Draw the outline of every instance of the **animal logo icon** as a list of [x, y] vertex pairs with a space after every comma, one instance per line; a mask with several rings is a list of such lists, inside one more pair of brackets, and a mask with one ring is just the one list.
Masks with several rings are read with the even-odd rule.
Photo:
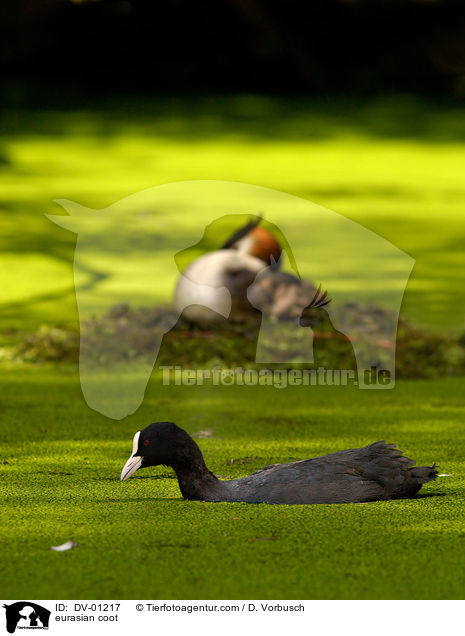
[[[77, 234], [74, 262], [74, 280], [80, 327], [80, 350], [79, 369], [82, 392], [89, 406], [110, 418], [121, 419], [134, 412], [140, 406], [164, 336], [173, 328], [183, 313], [195, 322], [209, 322], [214, 315], [230, 320], [249, 312], [257, 317], [259, 328], [256, 361], [260, 363], [289, 362], [287, 358], [264, 346], [265, 341], [276, 341], [276, 318], [279, 323], [279, 339], [300, 337], [299, 362], [313, 362], [312, 321], [329, 319], [333, 331], [342, 335], [353, 349], [357, 364], [359, 388], [390, 388], [394, 385], [396, 330], [403, 294], [415, 260], [385, 239], [352, 220], [300, 198], [281, 192], [248, 184], [220, 181], [191, 181], [165, 184], [131, 195], [104, 209], [94, 210], [67, 200], [57, 200], [69, 215], [46, 215], [56, 224]], [[127, 324], [122, 316], [116, 335], [102, 329], [89, 335], [86, 325], [93, 316], [102, 316], [125, 303], [133, 307], [166, 306], [167, 310], [154, 326], [149, 349], [139, 356], [136, 341], [127, 346]], [[236, 229], [217, 244], [211, 240], [207, 250], [198, 250], [202, 228], [215, 228], [220, 218], [232, 223], [235, 217]], [[389, 371], [389, 381], [381, 386], [366, 381], [365, 370], [381, 366]], [[194, 259], [180, 263], [192, 246], [197, 252]], [[383, 307], [383, 311], [367, 313], [365, 307]]]
[[9, 634], [14, 633], [17, 628], [22, 629], [48, 629], [51, 612], [47, 609], [33, 602], [27, 601], [21, 601], [8, 605], [4, 604], [6, 619], [6, 628]]

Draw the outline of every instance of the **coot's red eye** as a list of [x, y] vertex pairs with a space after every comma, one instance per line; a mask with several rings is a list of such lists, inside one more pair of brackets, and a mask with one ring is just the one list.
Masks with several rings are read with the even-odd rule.
[[144, 446], [148, 446], [149, 444], [149, 440], [144, 440], [143, 443]]

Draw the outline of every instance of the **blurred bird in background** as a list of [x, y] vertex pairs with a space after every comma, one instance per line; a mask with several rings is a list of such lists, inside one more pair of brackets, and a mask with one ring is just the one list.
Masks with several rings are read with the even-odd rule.
[[262, 226], [262, 217], [257, 215], [228, 238], [219, 249], [203, 255], [192, 262], [183, 272], [175, 289], [174, 306], [187, 319], [201, 326], [209, 326], [220, 320], [222, 316], [232, 321], [240, 322], [257, 315], [258, 311], [281, 320], [301, 320], [301, 326], [307, 326], [305, 317], [311, 309], [325, 307], [330, 301], [325, 292], [297, 276], [281, 271], [283, 249], [275, 236], [269, 229]]

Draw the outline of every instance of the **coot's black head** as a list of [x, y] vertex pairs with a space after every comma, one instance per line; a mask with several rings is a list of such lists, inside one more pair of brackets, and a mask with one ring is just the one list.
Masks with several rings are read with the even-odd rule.
[[187, 433], [172, 422], [159, 422], [151, 424], [143, 430], [136, 433], [133, 439], [133, 450], [121, 473], [121, 481], [129, 479], [138, 469], [151, 466], [163, 465], [172, 466], [176, 465], [177, 458], [186, 455], [190, 449], [191, 445], [197, 447]]

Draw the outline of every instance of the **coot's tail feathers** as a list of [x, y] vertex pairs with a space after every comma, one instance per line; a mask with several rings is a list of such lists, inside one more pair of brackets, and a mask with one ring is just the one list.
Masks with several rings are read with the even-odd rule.
[[413, 497], [418, 493], [424, 483], [426, 483], [436, 479], [438, 473], [435, 467], [435, 463], [430, 467], [425, 466], [412, 468], [408, 470], [408, 474], [405, 477], [403, 483], [393, 491], [389, 498], [396, 499]]
[[383, 440], [372, 444], [360, 450], [370, 460], [366, 463], [362, 463], [363, 468], [362, 472], [364, 479], [370, 479], [378, 483], [384, 489], [383, 498], [390, 499], [412, 497], [420, 490], [423, 484], [435, 479], [438, 474], [435, 464], [430, 467], [413, 467], [415, 462], [402, 454], [395, 444], [386, 444]]
[[426, 466], [420, 467], [416, 467], [411, 469], [412, 476], [421, 484], [426, 483], [430, 481], [435, 480], [438, 475], [438, 473], [436, 464], [434, 464], [430, 467]]

